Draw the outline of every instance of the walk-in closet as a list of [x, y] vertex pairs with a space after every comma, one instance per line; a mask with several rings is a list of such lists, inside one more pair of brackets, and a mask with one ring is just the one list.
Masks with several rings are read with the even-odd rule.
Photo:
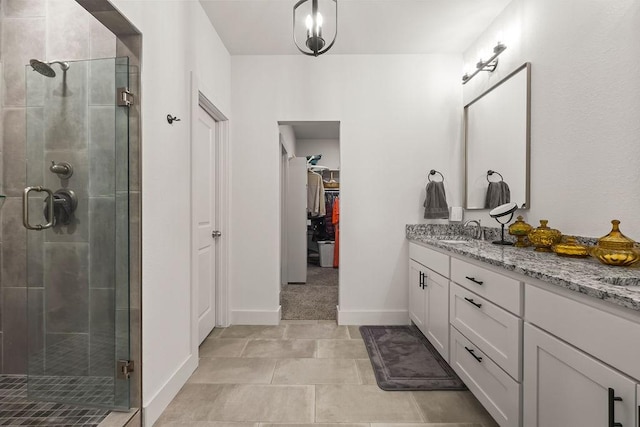
[[339, 122], [280, 122], [281, 178], [281, 285], [280, 301], [283, 320], [335, 320], [339, 294], [340, 202], [340, 155]]

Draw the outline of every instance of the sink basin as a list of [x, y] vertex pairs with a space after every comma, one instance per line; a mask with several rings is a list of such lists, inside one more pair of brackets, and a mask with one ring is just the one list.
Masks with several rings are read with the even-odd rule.
[[607, 277], [602, 277], [598, 279], [609, 284], [621, 286], [640, 286], [640, 278], [636, 277], [616, 277], [611, 276]]

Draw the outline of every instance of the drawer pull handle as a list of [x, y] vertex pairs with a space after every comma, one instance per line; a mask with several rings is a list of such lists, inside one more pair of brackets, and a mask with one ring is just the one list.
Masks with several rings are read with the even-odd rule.
[[465, 297], [464, 299], [470, 303], [478, 308], [481, 308], [482, 304], [481, 303], [477, 303], [472, 299]]
[[469, 348], [465, 346], [464, 348], [480, 363], [482, 362], [482, 357], [475, 355], [474, 350]]
[[423, 289], [427, 286], [426, 282], [426, 278], [427, 278], [426, 274], [422, 272], [420, 272], [420, 281], [419, 286]]
[[483, 285], [484, 282], [482, 281], [477, 280], [473, 277], [465, 276], [465, 278], [479, 285]]
[[616, 401], [620, 401], [624, 400], [621, 397], [615, 396], [615, 390], [612, 388], [608, 388], [608, 416], [609, 420], [608, 425], [610, 427], [624, 427], [621, 423], [615, 421], [615, 407], [614, 405]]

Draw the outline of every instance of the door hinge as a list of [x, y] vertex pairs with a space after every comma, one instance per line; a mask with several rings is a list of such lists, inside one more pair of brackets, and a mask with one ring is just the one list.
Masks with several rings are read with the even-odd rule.
[[130, 374], [134, 371], [134, 362], [130, 360], [118, 360], [117, 363], [117, 378], [120, 379], [128, 379], [130, 378]]
[[118, 106], [122, 106], [129, 107], [133, 104], [134, 100], [134, 96], [133, 95], [130, 91], [128, 87], [122, 87], [117, 89], [118, 93], [117, 94], [117, 98]]

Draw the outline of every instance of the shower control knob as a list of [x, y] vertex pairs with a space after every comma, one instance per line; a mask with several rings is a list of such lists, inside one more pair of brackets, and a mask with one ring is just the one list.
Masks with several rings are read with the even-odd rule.
[[217, 238], [221, 237], [222, 233], [219, 231], [216, 230], [212, 231], [212, 236], [213, 238]]

